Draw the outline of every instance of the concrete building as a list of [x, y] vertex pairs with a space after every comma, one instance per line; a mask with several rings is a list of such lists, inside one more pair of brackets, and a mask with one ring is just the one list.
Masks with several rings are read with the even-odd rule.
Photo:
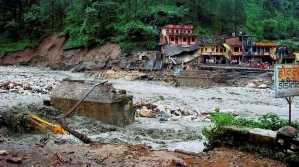
[[169, 24], [165, 26], [161, 29], [159, 44], [162, 45], [168, 44], [183, 45], [193, 45], [198, 43], [197, 38], [198, 35], [195, 33], [193, 33], [193, 26], [191, 25], [177, 25]]
[[225, 41], [225, 39], [221, 37], [214, 37], [210, 38], [204, 37], [199, 37], [198, 39], [200, 48], [198, 51], [199, 56], [200, 54], [199, 63], [205, 63], [203, 64], [211, 63], [220, 64], [224, 64], [228, 63], [229, 57], [226, 57], [226, 49], [223, 45], [223, 44]]

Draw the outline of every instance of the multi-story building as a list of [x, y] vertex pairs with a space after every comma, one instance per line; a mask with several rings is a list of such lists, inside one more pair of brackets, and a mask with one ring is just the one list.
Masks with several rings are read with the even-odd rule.
[[230, 61], [234, 60], [237, 64], [238, 63], [242, 62], [242, 54], [243, 56], [242, 47], [242, 41], [240, 41], [239, 37], [231, 37], [233, 38], [228, 38], [225, 40], [225, 44], [222, 44], [226, 47], [228, 56]]
[[252, 60], [254, 62], [267, 62], [271, 64], [275, 64], [274, 63], [276, 59], [275, 50], [276, 52], [276, 43], [271, 43], [255, 42], [254, 45], [253, 50], [253, 54], [254, 56]]
[[242, 32], [242, 30], [240, 30], [239, 35], [240, 36], [226, 39], [226, 43], [223, 45], [226, 46], [227, 44], [227, 48], [230, 49], [230, 60], [237, 60], [238, 62], [245, 63], [249, 62], [258, 63], [267, 62], [271, 64], [275, 63], [276, 57], [275, 53], [276, 49], [276, 43], [274, 43], [254, 42], [252, 39], [253, 36], [251, 34], [247, 35]]
[[197, 38], [198, 35], [195, 33], [193, 33], [193, 26], [191, 25], [176, 25], [171, 24], [164, 26], [161, 30], [159, 44], [162, 45], [168, 44], [183, 45], [193, 45], [198, 43]]
[[210, 63], [223, 64], [228, 63], [229, 58], [227, 57], [226, 56], [226, 49], [223, 45], [223, 44], [225, 41], [225, 39], [217, 36], [217, 37], [208, 38], [206, 37], [200, 37], [198, 38], [198, 42], [200, 47], [198, 51], [199, 56], [200, 54], [199, 63], [206, 63], [204, 64]]

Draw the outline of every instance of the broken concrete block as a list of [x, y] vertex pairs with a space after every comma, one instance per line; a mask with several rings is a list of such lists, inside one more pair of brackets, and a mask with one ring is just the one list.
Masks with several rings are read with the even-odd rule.
[[[104, 123], [117, 126], [123, 127], [134, 122], [134, 114], [132, 98], [134, 97], [124, 94], [120, 94], [126, 91], [117, 91], [110, 83], [104, 83], [106, 84], [96, 86], [88, 95], [84, 100], [75, 110], [74, 114], [92, 118]], [[68, 112], [86, 93], [94, 84], [94, 83], [82, 80], [64, 80], [54, 89], [52, 94], [50, 98], [52, 106], [65, 112]]]
[[181, 86], [193, 86], [205, 88], [210, 88], [212, 85], [212, 80], [211, 71], [205, 70], [192, 70], [194, 71], [188, 70], [187, 70], [180, 72], [176, 77], [176, 78], [178, 82]]

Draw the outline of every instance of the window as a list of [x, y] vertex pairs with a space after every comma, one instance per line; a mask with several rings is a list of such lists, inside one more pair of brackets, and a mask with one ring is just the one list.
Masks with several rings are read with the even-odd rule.
[[174, 39], [175, 38], [171, 37], [171, 41], [174, 41]]
[[239, 47], [234, 47], [234, 52], [239, 52]]
[[190, 39], [193, 41], [191, 42], [195, 42], [195, 38]]
[[205, 51], [207, 51], [207, 48], [205, 48]]
[[179, 30], [176, 30], [176, 33], [179, 33]]
[[216, 51], [215, 50], [215, 48], [212, 48], [212, 52]]
[[186, 42], [186, 38], [183, 38], [183, 42]]
[[169, 30], [166, 30], [166, 33], [169, 33]]
[[188, 34], [189, 33], [192, 31], [188, 30]]

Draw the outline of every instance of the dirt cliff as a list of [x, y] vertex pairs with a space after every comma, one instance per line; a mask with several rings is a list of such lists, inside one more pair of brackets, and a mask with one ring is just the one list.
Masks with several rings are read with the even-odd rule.
[[95, 70], [107, 67], [111, 61], [113, 63], [121, 52], [119, 45], [113, 43], [107, 42], [106, 45], [89, 50], [83, 48], [85, 47], [68, 50], [64, 50], [64, 46], [67, 41], [65, 37], [59, 37], [60, 32], [56, 32], [44, 39], [37, 47], [33, 48], [29, 48], [22, 51], [10, 52], [0, 58], [0, 65], [16, 65], [33, 66], [37, 66], [50, 67], [54, 69], [61, 69], [59, 70], [77, 68], [89, 70]]

